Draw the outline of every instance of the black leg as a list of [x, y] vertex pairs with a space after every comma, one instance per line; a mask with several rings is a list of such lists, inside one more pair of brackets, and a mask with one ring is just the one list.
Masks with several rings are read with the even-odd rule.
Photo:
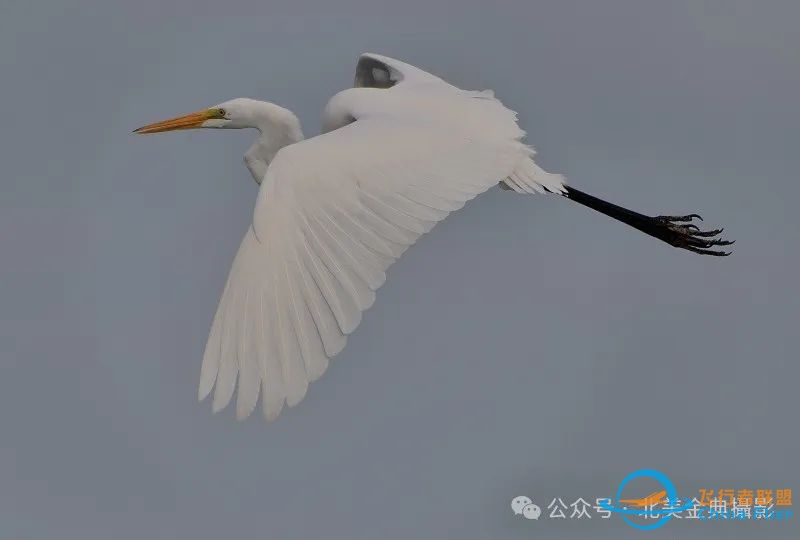
[[649, 235], [659, 239], [673, 246], [702, 254], [718, 256], [727, 256], [731, 253], [709, 249], [715, 246], [721, 246], [733, 244], [734, 242], [716, 238], [724, 229], [716, 229], [703, 232], [691, 221], [696, 218], [702, 222], [702, 217], [696, 214], [691, 214], [683, 216], [647, 216], [613, 204], [590, 195], [571, 187], [566, 187], [566, 197], [576, 202], [629, 225]]

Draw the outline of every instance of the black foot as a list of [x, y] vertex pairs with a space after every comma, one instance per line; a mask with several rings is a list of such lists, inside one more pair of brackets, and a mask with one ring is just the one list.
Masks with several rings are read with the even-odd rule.
[[653, 217], [638, 213], [603, 200], [580, 191], [570, 186], [565, 186], [565, 196], [572, 200], [624, 223], [673, 246], [697, 253], [716, 256], [729, 256], [730, 252], [721, 251], [710, 249], [714, 246], [732, 245], [734, 241], [727, 241], [715, 237], [721, 233], [722, 229], [703, 231], [691, 222], [695, 219], [703, 220], [698, 214], [691, 214], [683, 216], [659, 216]]
[[724, 229], [718, 229], [703, 231], [691, 222], [695, 217], [702, 222], [702, 219], [697, 213], [684, 216], [660, 216], [648, 218], [652, 221], [644, 226], [643, 231], [676, 247], [688, 250], [697, 253], [716, 256], [729, 256], [731, 252], [708, 249], [716, 246], [730, 245], [735, 242], [716, 238]]

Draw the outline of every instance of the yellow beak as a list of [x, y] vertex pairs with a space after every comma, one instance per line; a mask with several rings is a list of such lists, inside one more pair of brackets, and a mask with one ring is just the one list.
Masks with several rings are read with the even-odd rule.
[[143, 126], [133, 131], [133, 133], [142, 134], [148, 134], [176, 130], [199, 128], [207, 120], [214, 118], [212, 111], [207, 110], [203, 110], [181, 116], [157, 122]]

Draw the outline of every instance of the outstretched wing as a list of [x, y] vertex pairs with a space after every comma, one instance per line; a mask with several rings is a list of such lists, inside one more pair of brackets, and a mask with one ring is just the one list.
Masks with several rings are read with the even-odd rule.
[[[234, 261], [211, 330], [202, 365], [199, 398], [203, 399], [214, 389], [213, 408], [217, 412], [231, 401], [238, 383], [237, 418], [243, 418], [253, 412], [261, 392], [263, 412], [268, 421], [277, 417], [285, 403], [292, 407], [304, 398], [309, 383], [323, 375], [331, 358], [344, 348], [347, 336], [358, 327], [364, 310], [370, 307], [390, 265], [421, 236], [449, 214], [502, 179], [518, 173], [524, 176], [531, 162], [529, 149], [519, 142], [520, 133], [512, 117], [507, 130], [450, 130], [444, 123], [409, 115], [401, 118], [387, 111], [358, 112], [352, 124], [282, 149], [270, 165], [261, 186], [252, 223], [243, 240]], [[449, 105], [470, 114], [474, 94], [462, 93], [448, 99]], [[396, 92], [395, 88], [374, 92]]]

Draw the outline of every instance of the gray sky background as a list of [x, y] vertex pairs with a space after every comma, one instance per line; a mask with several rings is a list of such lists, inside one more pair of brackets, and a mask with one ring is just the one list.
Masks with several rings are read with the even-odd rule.
[[[800, 110], [800, 2], [748, 0], [459, 1], [344, 2], [5, 0], [0, 8], [0, 164], [0, 539], [247, 539], [568, 538], [796, 538], [800, 513], [787, 522], [709, 523], [678, 521], [646, 534], [613, 519], [527, 521], [511, 513], [510, 498], [528, 494], [543, 508], [553, 499], [612, 497], [626, 474], [643, 467], [660, 469], [689, 497], [704, 489], [800, 489], [796, 342], [800, 317], [797, 201]], [[357, 54], [376, 51], [414, 63], [468, 89], [492, 88], [519, 115], [543, 166], [591, 193], [648, 214], [698, 212], [737, 240], [733, 257], [721, 260], [676, 250], [585, 208], [551, 197], [523, 197], [493, 189], [438, 226], [396, 264], [356, 334], [302, 403], [268, 426], [258, 416], [237, 424], [231, 409], [217, 415], [195, 400], [202, 350], [225, 277], [250, 217], [257, 190], [241, 160], [253, 136], [250, 132], [186, 132], [143, 138], [129, 133], [142, 124], [240, 96], [269, 99], [298, 112], [307, 135], [317, 134], [322, 107], [333, 93], [351, 84]]]

